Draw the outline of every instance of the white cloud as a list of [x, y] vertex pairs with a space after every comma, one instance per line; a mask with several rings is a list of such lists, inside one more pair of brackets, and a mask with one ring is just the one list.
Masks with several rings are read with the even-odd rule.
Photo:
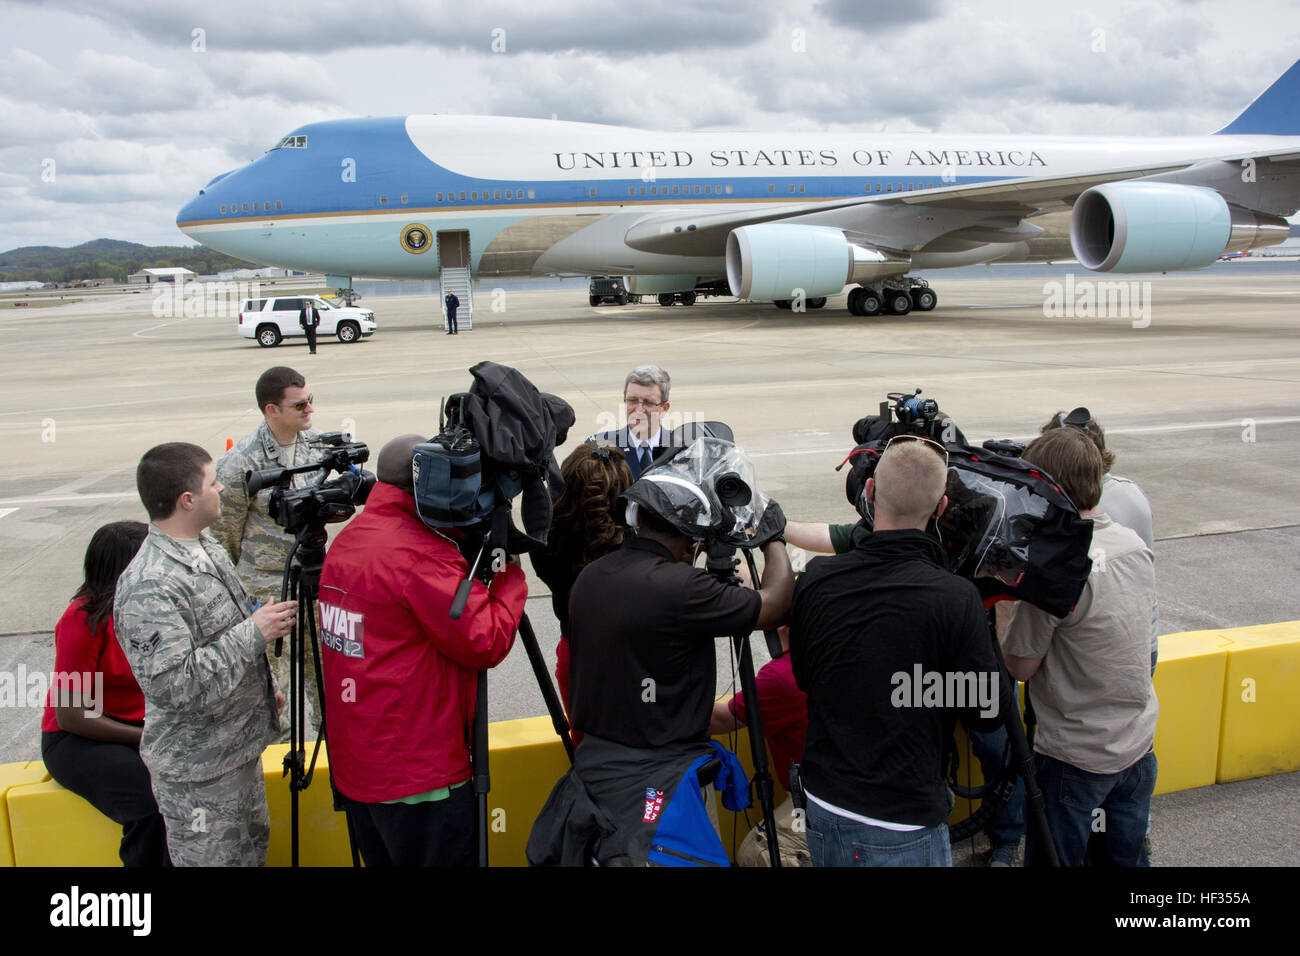
[[[310, 122], [353, 116], [445, 112], [540, 116], [654, 128], [814, 129], [1137, 135], [1200, 134], [1229, 122], [1300, 54], [1300, 16], [1291, 0], [1256, 0], [1246, 7], [1156, 0], [1091, 0], [1086, 8], [1051, 7], [1028, 0], [932, 0], [908, 6], [885, 0], [766, 0], [740, 10], [725, 0], [653, 0], [618, 8], [587, 0], [551, 3], [373, 0], [359, 8], [354, 0], [146, 4], [137, 0], [72, 0], [56, 9], [30, 1], [0, 0], [0, 111], [6, 130], [0, 150], [0, 186], [5, 194], [0, 250], [37, 241], [70, 244], [103, 235], [140, 241], [177, 241], [176, 210], [213, 176], [253, 160], [289, 130]], [[57, 161], [59, 191], [51, 196], [41, 174], [45, 159]], [[506, 52], [492, 53], [493, 30], [500, 28]], [[195, 52], [192, 31], [202, 28], [204, 52]]]

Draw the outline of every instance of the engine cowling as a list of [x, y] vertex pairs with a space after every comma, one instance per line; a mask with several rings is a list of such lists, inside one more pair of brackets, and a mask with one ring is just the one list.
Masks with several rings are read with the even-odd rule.
[[1105, 272], [1133, 273], [1200, 268], [1217, 260], [1231, 242], [1234, 224], [1234, 212], [1220, 194], [1209, 188], [1157, 182], [1121, 182], [1093, 187], [1084, 192], [1074, 204], [1070, 224], [1071, 247], [1076, 257], [1085, 268]]
[[910, 258], [851, 241], [842, 230], [830, 227], [781, 223], [768, 223], [736, 228], [728, 236], [726, 254], [727, 279], [732, 294], [740, 298], [763, 301], [793, 299], [800, 289], [807, 299], [839, 294], [847, 283], [905, 273], [910, 266]]

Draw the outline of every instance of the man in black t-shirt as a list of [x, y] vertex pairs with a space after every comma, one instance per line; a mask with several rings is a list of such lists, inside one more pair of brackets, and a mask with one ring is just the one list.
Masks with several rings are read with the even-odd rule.
[[807, 833], [816, 866], [857, 865], [950, 866], [951, 856], [946, 824], [950, 806], [942, 768], [943, 748], [959, 715], [968, 728], [992, 729], [1000, 724], [1002, 687], [979, 594], [972, 583], [947, 571], [941, 544], [924, 529], [946, 508], [946, 453], [937, 443], [905, 436], [889, 444], [863, 494], [874, 503], [874, 533], [855, 537], [852, 551], [811, 561], [796, 587], [791, 615], [791, 652], [794, 677], [808, 696], [809, 725], [802, 766], [807, 800]]
[[[715, 639], [779, 626], [788, 614], [794, 578], [780, 534], [763, 546], [765, 568], [763, 588], [757, 591], [720, 582], [707, 572], [692, 566], [696, 543], [643, 503], [628, 517], [633, 529], [619, 550], [593, 561], [581, 572], [569, 595], [571, 726], [584, 735], [570, 772], [558, 783], [529, 836], [528, 857], [531, 863], [580, 863], [593, 857], [602, 865], [641, 865], [662, 840], [658, 824], [679, 809], [674, 803], [693, 765], [717, 755], [723, 765], [718, 781], [729, 775], [728, 760], [739, 770], [733, 754], [715, 751], [708, 732], [716, 686]], [[706, 817], [702, 825], [709, 835], [689, 861], [727, 859]], [[698, 785], [693, 785], [682, 818], [703, 812]], [[732, 796], [740, 789], [731, 775]], [[710, 842], [716, 857], [704, 852]]]
[[570, 692], [573, 728], [629, 747], [648, 748], [691, 742], [706, 744], [716, 685], [714, 639], [779, 626], [788, 613], [793, 577], [783, 543], [775, 540], [764, 547], [764, 587], [758, 591], [724, 584], [692, 564], [695, 543], [653, 512], [643, 508], [637, 514], [636, 534], [628, 535], [620, 549], [588, 565], [576, 580], [569, 599], [570, 644]]

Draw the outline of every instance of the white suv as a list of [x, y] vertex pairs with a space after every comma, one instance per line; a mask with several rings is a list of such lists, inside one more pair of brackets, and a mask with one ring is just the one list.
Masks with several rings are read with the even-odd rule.
[[243, 300], [239, 315], [238, 332], [244, 338], [255, 338], [262, 347], [275, 347], [286, 337], [305, 337], [305, 330], [298, 324], [304, 298], [310, 298], [319, 315], [320, 323], [317, 332], [318, 336], [336, 335], [341, 342], [350, 343], [371, 335], [377, 328], [373, 312], [353, 307], [337, 306], [317, 296], [294, 296]]

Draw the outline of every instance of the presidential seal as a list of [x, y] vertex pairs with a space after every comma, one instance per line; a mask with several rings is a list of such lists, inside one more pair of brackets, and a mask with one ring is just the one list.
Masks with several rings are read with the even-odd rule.
[[430, 234], [427, 227], [418, 223], [408, 224], [402, 231], [400, 239], [402, 247], [408, 252], [414, 254], [421, 254], [427, 251], [430, 246]]

